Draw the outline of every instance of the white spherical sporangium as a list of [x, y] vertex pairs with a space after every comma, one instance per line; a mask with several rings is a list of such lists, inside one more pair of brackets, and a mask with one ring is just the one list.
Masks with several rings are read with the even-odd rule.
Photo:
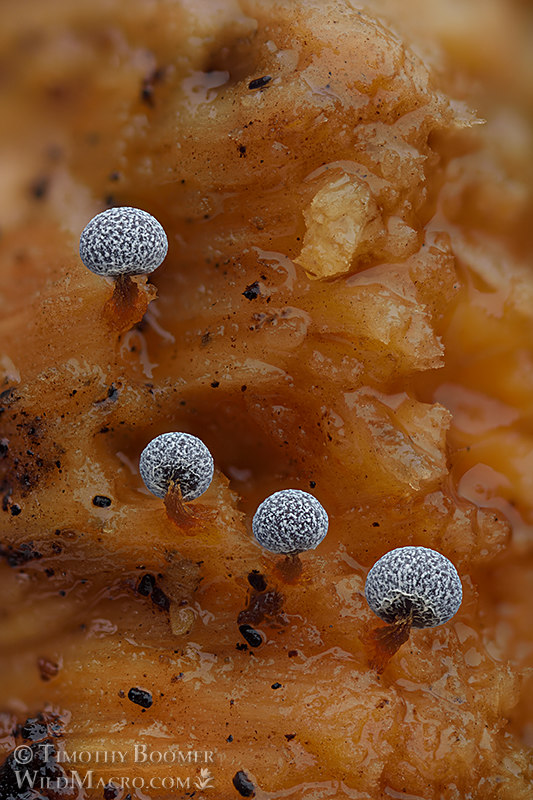
[[325, 537], [328, 529], [328, 516], [325, 510], [315, 497], [301, 490], [287, 489], [275, 493], [266, 498], [259, 506], [253, 518], [252, 527], [254, 536], [260, 545], [271, 552], [282, 554], [294, 554], [316, 548]]
[[374, 613], [386, 621], [392, 623], [412, 616], [412, 627], [433, 627], [443, 624], [453, 617], [460, 607], [462, 600], [462, 587], [460, 578], [453, 564], [441, 553], [425, 547], [406, 546], [392, 550], [381, 557], [368, 572], [365, 588], [367, 602]]
[[168, 252], [168, 241], [163, 227], [152, 215], [140, 209], [126, 206], [109, 209], [95, 216], [83, 230], [80, 239], [79, 252], [82, 261], [89, 270], [98, 275], [112, 277], [148, 274], [160, 266]]
[[189, 501], [197, 498], [207, 490], [213, 478], [214, 466], [212, 455], [204, 443], [193, 435], [181, 432], [168, 432], [160, 435], [151, 440], [141, 453], [139, 467], [141, 477], [149, 491], [159, 498], [164, 498], [172, 481], [179, 485], [184, 500]]

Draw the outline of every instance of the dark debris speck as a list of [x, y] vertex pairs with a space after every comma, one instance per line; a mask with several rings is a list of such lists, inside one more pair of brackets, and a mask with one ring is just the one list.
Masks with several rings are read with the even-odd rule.
[[260, 288], [259, 283], [256, 281], [246, 287], [242, 294], [245, 298], [251, 301], [257, 298], [260, 294]]
[[254, 785], [243, 770], [239, 770], [233, 778], [233, 784], [235, 788], [239, 793], [243, 797], [253, 797], [255, 793]]
[[151, 693], [145, 690], [136, 687], [132, 687], [128, 692], [128, 698], [131, 702], [136, 704], [140, 706], [145, 709], [151, 708], [153, 701]]
[[157, 606], [165, 611], [169, 611], [170, 607], [170, 601], [168, 597], [159, 587], [155, 586], [152, 591], [151, 596], [152, 602]]
[[94, 506], [101, 508], [106, 508], [110, 506], [112, 502], [107, 496], [97, 495], [93, 497], [92, 502]]
[[266, 75], [259, 78], [254, 79], [248, 83], [248, 90], [254, 90], [262, 88], [268, 84], [272, 80], [272, 76]]
[[147, 574], [143, 575], [137, 587], [137, 592], [143, 596], [150, 596], [152, 592], [156, 585], [156, 581], [155, 576], [149, 573], [145, 573]]
[[250, 646], [255, 648], [261, 645], [263, 640], [261, 634], [251, 626], [247, 624], [243, 624], [239, 626], [239, 630], [241, 634], [246, 641]]
[[103, 800], [114, 800], [118, 797], [120, 792], [120, 788], [112, 783], [108, 783], [104, 788], [103, 793]]
[[248, 576], [248, 581], [251, 587], [257, 591], [261, 592], [265, 591], [267, 587], [267, 583], [264, 575], [257, 570], [252, 570]]

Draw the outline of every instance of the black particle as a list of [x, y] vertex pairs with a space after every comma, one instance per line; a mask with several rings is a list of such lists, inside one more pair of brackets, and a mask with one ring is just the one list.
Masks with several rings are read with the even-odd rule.
[[239, 630], [241, 634], [246, 641], [250, 646], [255, 648], [262, 644], [262, 637], [260, 633], [249, 625], [248, 624], [244, 624], [239, 626]]
[[153, 603], [167, 612], [170, 608], [170, 601], [168, 597], [159, 587], [155, 586], [152, 592], [151, 597]]
[[233, 736], [231, 734], [227, 737], [226, 741], [230, 743], [233, 742]]
[[238, 149], [240, 158], [245, 157], [246, 157], [246, 146], [242, 145], [239, 145]]
[[253, 80], [248, 84], [248, 89], [255, 90], [261, 88], [265, 86], [272, 80], [272, 76], [267, 75]]
[[293, 658], [291, 657], [295, 657], [298, 655], [298, 651], [296, 650], [291, 650], [289, 651], [288, 652], [288, 657]]
[[13, 504], [10, 508], [10, 512], [12, 516], [18, 516], [21, 512], [22, 510], [20, 506], [16, 504]]
[[38, 559], [42, 559], [42, 554], [33, 548], [33, 542], [31, 542], [21, 544], [18, 548], [14, 549], [10, 546], [3, 548], [0, 544], [0, 557], [5, 557], [9, 566], [14, 567], [20, 566], [32, 560]]
[[380, 527], [380, 526], [379, 522], [373, 522], [372, 525], [372, 527]]
[[143, 575], [137, 587], [137, 592], [144, 596], [150, 596], [156, 584], [156, 580], [153, 574], [148, 573]]
[[111, 499], [106, 496], [97, 495], [93, 497], [92, 502], [94, 506], [102, 508], [106, 508], [110, 506], [112, 502]]
[[104, 800], [114, 800], [119, 796], [120, 788], [109, 782], [104, 788], [103, 792], [103, 796]]
[[9, 448], [9, 444], [7, 439], [3, 438], [5, 439], [0, 439], [0, 458], [6, 456]]
[[147, 709], [151, 707], [153, 703], [152, 696], [150, 692], [138, 688], [132, 687], [128, 692], [128, 699], [132, 702], [140, 706], [145, 709]]
[[255, 793], [253, 784], [244, 771], [239, 770], [233, 778], [233, 784], [235, 788], [239, 793], [243, 797], [253, 797]]
[[246, 385], [242, 385], [241, 388], [241, 392], [245, 392], [247, 390], [247, 386]]
[[311, 480], [309, 483], [310, 488], [314, 489], [316, 486], [316, 481]]
[[212, 381], [211, 384], [210, 384], [212, 388], [218, 388], [220, 384], [220, 382], [216, 380]]
[[116, 401], [119, 395], [119, 391], [116, 386], [113, 384], [108, 388], [107, 397], [107, 398], [111, 400], [112, 401]]
[[50, 182], [48, 176], [41, 176], [32, 183], [30, 187], [30, 191], [32, 195], [35, 199], [41, 200], [45, 198], [48, 191]]
[[282, 687], [282, 684], [278, 682], [276, 682], [271, 685], [272, 690], [273, 689], [276, 690]]
[[292, 733], [294, 734], [286, 734], [284, 735], [288, 742], [295, 738], [296, 734]]
[[247, 651], [248, 649], [248, 647], [246, 643], [240, 643], [240, 642], [236, 644], [236, 649], [240, 651]]
[[256, 591], [261, 592], [265, 591], [267, 587], [265, 576], [257, 570], [252, 570], [248, 576], [248, 582]]
[[260, 296], [260, 290], [259, 283], [256, 281], [245, 288], [242, 294], [245, 298], [249, 300], [253, 300]]

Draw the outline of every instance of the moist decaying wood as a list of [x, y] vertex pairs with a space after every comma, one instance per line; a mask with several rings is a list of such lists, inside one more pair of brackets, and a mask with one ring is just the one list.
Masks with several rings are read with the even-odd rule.
[[[427, 800], [526, 800], [530, 797], [533, 696], [530, 598], [533, 591], [532, 479], [533, 317], [530, 126], [532, 103], [527, 8], [520, 3], [374, 0], [363, 8], [347, 0], [235, 0], [27, 1], [5, 0], [1, 30], [0, 369], [0, 736], [6, 792], [14, 783], [12, 748], [26, 739], [24, 721], [43, 719], [42, 740], [55, 738], [49, 720], [61, 720], [61, 743], [69, 752], [123, 750], [125, 763], [91, 763], [95, 779], [143, 778], [146, 786], [124, 790], [122, 797], [237, 797], [235, 777], [244, 775], [258, 798], [423, 798]], [[452, 560], [463, 580], [464, 602], [456, 618], [436, 629], [408, 631], [381, 627], [363, 599], [366, 571], [386, 550], [409, 544], [433, 547]], [[119, 287], [88, 272], [78, 260], [78, 235], [92, 215], [112, 205], [137, 205], [158, 217], [169, 236], [169, 256], [153, 275]], [[146, 492], [136, 465], [149, 439], [171, 429], [200, 435], [213, 453], [217, 470], [209, 491], [181, 509]], [[267, 494], [286, 487], [312, 491], [329, 512], [330, 532], [318, 549], [287, 562], [253, 544], [250, 517]], [[213, 752], [213, 763], [184, 765], [132, 761], [136, 742], [164, 752], [169, 746]], [[188, 775], [190, 789], [147, 788], [149, 780]], [[195, 789], [196, 782], [208, 766], [211, 787]], [[129, 697], [152, 698], [144, 708]]]

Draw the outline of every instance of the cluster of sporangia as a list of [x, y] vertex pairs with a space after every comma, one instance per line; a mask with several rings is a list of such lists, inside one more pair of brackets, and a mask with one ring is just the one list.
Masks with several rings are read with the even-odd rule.
[[[411, 627], [434, 627], [445, 623], [455, 615], [462, 602], [462, 585], [456, 569], [448, 559], [437, 551], [423, 547], [406, 546], [395, 549], [382, 556], [369, 571], [365, 587], [366, 598], [371, 610], [388, 624], [375, 629], [367, 636], [367, 643], [372, 645], [371, 660], [377, 669], [382, 669], [391, 656], [408, 637]], [[80, 255], [84, 264], [95, 274], [114, 278], [122, 287], [135, 275], [149, 274], [159, 266], [167, 255], [168, 243], [164, 229], [153, 216], [135, 207], [111, 208], [93, 218], [82, 232], [80, 240]], [[148, 443], [140, 457], [140, 474], [146, 486], [156, 497], [163, 498], [172, 519], [186, 518], [185, 503], [196, 499], [208, 489], [213, 477], [214, 461], [206, 445], [195, 436], [182, 432], [169, 432], [158, 436]], [[318, 500], [308, 492], [286, 488], [269, 496], [258, 507], [252, 521], [253, 534], [259, 545], [270, 552], [296, 558], [299, 553], [316, 548], [325, 537], [328, 529], [328, 515]]]

